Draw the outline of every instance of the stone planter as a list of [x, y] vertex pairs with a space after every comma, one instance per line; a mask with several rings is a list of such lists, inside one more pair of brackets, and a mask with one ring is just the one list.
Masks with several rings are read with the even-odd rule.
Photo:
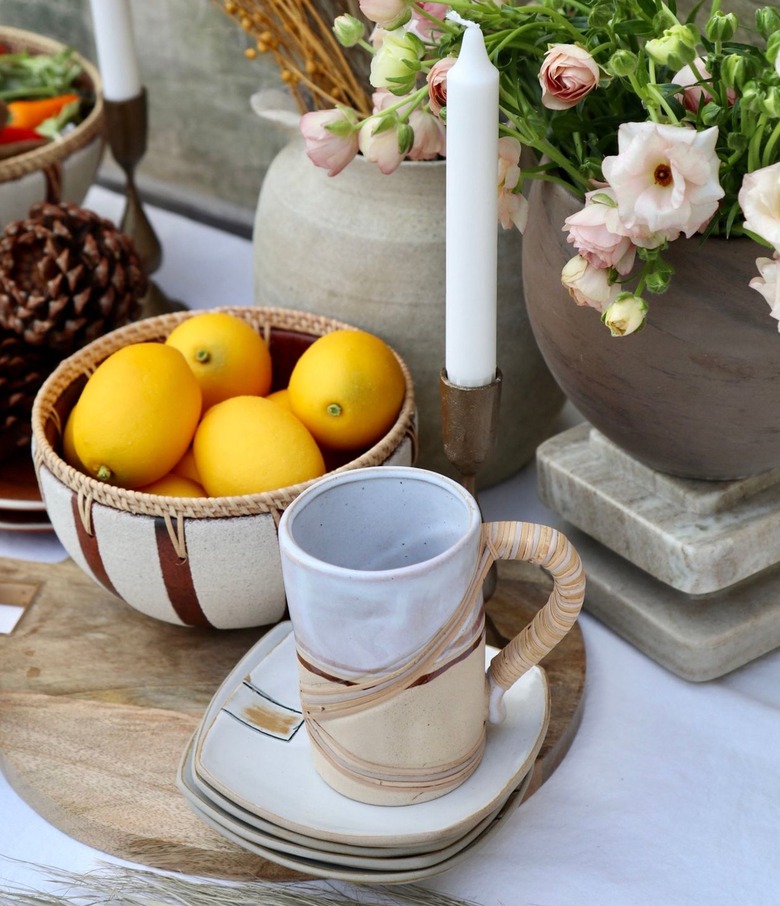
[[537, 181], [530, 192], [531, 211], [522, 249], [525, 296], [533, 331], [546, 362], [570, 400], [595, 427], [639, 461], [659, 471], [687, 478], [724, 480], [750, 476], [780, 466], [780, 335], [764, 299], [747, 284], [756, 273], [755, 258], [767, 253], [749, 239], [677, 240], [671, 244], [668, 259], [677, 271], [667, 294], [647, 297], [650, 307], [646, 328], [626, 338], [613, 338], [595, 310], [577, 306], [560, 283], [561, 268], [575, 252], [561, 228], [564, 220], [580, 204], [562, 188]]
[[[419, 466], [448, 474], [454, 474], [442, 451], [439, 374], [444, 363], [445, 283], [445, 164], [441, 162], [404, 162], [391, 177], [359, 157], [333, 179], [306, 158], [301, 140], [293, 140], [272, 162], [259, 195], [254, 234], [255, 300], [258, 305], [301, 309], [345, 320], [383, 337], [405, 359], [412, 373], [419, 413]], [[530, 461], [538, 444], [553, 432], [564, 398], [542, 359], [529, 326], [522, 293], [520, 234], [499, 230], [498, 364], [504, 375], [500, 424], [496, 449], [479, 476], [482, 486], [501, 481]]]

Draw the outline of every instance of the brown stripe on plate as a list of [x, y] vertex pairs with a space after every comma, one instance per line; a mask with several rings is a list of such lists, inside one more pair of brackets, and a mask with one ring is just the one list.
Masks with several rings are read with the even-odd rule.
[[113, 594], [119, 596], [107, 573], [98, 547], [97, 538], [86, 531], [79, 511], [77, 494], [71, 493], [71, 507], [78, 539], [82, 553], [91, 571], [100, 584]]
[[191, 572], [189, 558], [181, 559], [174, 546], [164, 519], [157, 516], [154, 521], [159, 562], [161, 567], [164, 584], [171, 603], [178, 617], [186, 624], [191, 626], [208, 627], [212, 625], [204, 613], [200, 605]]

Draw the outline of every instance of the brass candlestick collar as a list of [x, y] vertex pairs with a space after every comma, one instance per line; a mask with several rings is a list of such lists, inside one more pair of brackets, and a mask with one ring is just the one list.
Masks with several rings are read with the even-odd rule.
[[442, 369], [440, 379], [443, 448], [447, 458], [461, 475], [463, 485], [473, 494], [475, 490], [476, 474], [494, 448], [498, 428], [502, 378], [501, 372], [497, 369], [495, 379], [489, 384], [477, 387], [465, 387], [454, 384], [447, 378], [446, 371]]

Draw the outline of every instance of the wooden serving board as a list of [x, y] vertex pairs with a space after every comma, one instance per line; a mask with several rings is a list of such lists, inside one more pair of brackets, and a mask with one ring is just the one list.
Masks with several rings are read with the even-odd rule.
[[[70, 560], [55, 565], [0, 559], [0, 599], [28, 606], [12, 635], [0, 636], [0, 765], [14, 789], [43, 817], [65, 833], [101, 851], [151, 867], [234, 880], [287, 880], [303, 876], [236, 847], [205, 825], [190, 810], [175, 784], [178, 762], [214, 692], [238, 660], [261, 637], [263, 629], [221, 631], [174, 627], [141, 615], [95, 584]], [[576, 732], [581, 715], [586, 655], [578, 626], [545, 661], [551, 688], [552, 709], [549, 731], [535, 766], [528, 795], [532, 795], [560, 763]], [[535, 566], [501, 563], [498, 589], [488, 608], [500, 633], [508, 636], [525, 624], [549, 593], [550, 581]]]

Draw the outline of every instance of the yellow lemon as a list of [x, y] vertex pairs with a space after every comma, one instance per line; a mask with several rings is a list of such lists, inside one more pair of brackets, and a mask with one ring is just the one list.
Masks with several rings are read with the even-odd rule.
[[175, 473], [171, 472], [156, 481], [136, 489], [141, 492], [163, 496], [184, 497], [203, 497], [207, 496], [202, 486], [194, 481]]
[[284, 406], [289, 409], [290, 408], [289, 391], [287, 387], [266, 395], [266, 399], [272, 400]]
[[306, 426], [319, 443], [330, 448], [345, 450], [371, 446], [385, 434], [398, 416], [405, 394], [405, 378], [398, 360], [388, 345], [373, 334], [355, 330], [337, 330], [319, 338], [305, 350], [294, 367], [288, 385], [291, 410]]
[[203, 486], [209, 496], [227, 496], [260, 493], [305, 481], [323, 474], [325, 470], [322, 454], [310, 433], [292, 413], [273, 401], [258, 396], [237, 396], [216, 404], [205, 413], [197, 429], [193, 443], [194, 457]]
[[70, 465], [80, 471], [84, 472], [85, 468], [76, 452], [73, 439], [73, 431], [75, 406], [67, 419], [63, 433], [62, 444], [62, 455], [64, 460]]
[[180, 461], [173, 467], [172, 472], [198, 484], [202, 484], [195, 461], [192, 446], [191, 444]]
[[86, 383], [73, 414], [73, 447], [87, 474], [104, 481], [127, 488], [135, 488], [149, 484], [167, 474], [183, 456], [193, 437], [201, 413], [201, 392], [198, 383], [180, 351], [160, 343], [133, 343], [115, 352], [100, 364]]
[[186, 319], [176, 326], [166, 339], [166, 344], [177, 349], [182, 353], [201, 386], [204, 412], [214, 404], [230, 397], [240, 395], [265, 395], [271, 387], [271, 357], [265, 341], [246, 321], [226, 312], [203, 312]]

